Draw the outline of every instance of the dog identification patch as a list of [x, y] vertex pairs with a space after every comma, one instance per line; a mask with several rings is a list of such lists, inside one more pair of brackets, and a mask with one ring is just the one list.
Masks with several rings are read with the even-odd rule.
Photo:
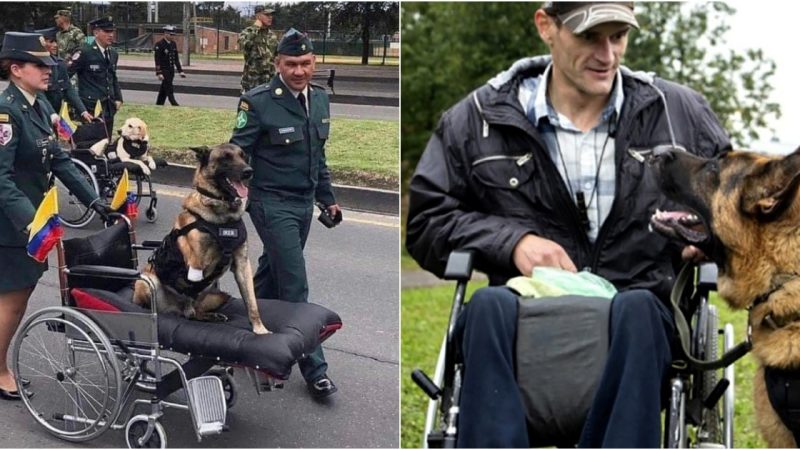
[[295, 128], [293, 127], [287, 127], [285, 128], [279, 128], [278, 132], [280, 133], [278, 134], [286, 134], [295, 132]]
[[238, 238], [238, 229], [236, 228], [219, 228], [218, 230], [219, 232], [219, 236], [223, 238], [234, 238], [232, 239]]
[[8, 124], [0, 124], [0, 146], [4, 146], [10, 142], [13, 136], [13, 130], [12, 125]]
[[246, 111], [242, 110], [238, 113], [237, 117], [236, 128], [239, 129], [243, 128], [247, 123], [247, 115]]

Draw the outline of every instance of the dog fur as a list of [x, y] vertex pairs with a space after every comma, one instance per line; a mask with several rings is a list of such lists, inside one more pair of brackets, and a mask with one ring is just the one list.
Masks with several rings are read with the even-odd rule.
[[[200, 163], [194, 174], [193, 187], [206, 192], [202, 194], [196, 190], [184, 199], [182, 212], [176, 218], [172, 229], [180, 229], [197, 220], [190, 212], [199, 215], [205, 221], [221, 224], [241, 219], [245, 211], [247, 189], [244, 185], [252, 175], [252, 168], [247, 164], [244, 152], [234, 144], [223, 144], [212, 148], [204, 147], [194, 149]], [[143, 272], [156, 286], [158, 293], [157, 310], [177, 312], [187, 317], [202, 320], [219, 320], [219, 316], [213, 312], [228, 301], [231, 296], [215, 288], [213, 283], [193, 298], [180, 293], [175, 286], [167, 285], [160, 280], [152, 263], [148, 263]], [[218, 265], [223, 263], [223, 254], [216, 240], [206, 232], [194, 229], [177, 238], [177, 245], [187, 267], [202, 270], [204, 280], [214, 272]], [[261, 321], [253, 285], [253, 273], [247, 252], [247, 244], [243, 243], [234, 251], [229, 269], [233, 272], [241, 295], [246, 303], [251, 324], [256, 335], [269, 333]], [[135, 287], [134, 303], [149, 307], [151, 298], [146, 282], [138, 281]], [[245, 199], [240, 195], [243, 190]]]
[[138, 142], [149, 143], [149, 133], [147, 124], [143, 120], [133, 117], [125, 120], [121, 128], [117, 130], [120, 136], [115, 142], [114, 148], [109, 148], [109, 139], [103, 139], [90, 147], [90, 150], [97, 156], [111, 156], [112, 152], [115, 156], [108, 159], [118, 159], [121, 163], [130, 162], [139, 166], [145, 175], [150, 175], [151, 171], [156, 169], [156, 164], [153, 158], [149, 154], [149, 150], [138, 158], [133, 158], [124, 148], [124, 139]]
[[[800, 287], [800, 256], [797, 252], [800, 236], [797, 226], [800, 221], [800, 201], [798, 197], [798, 185], [800, 181], [800, 149], [785, 157], [769, 156], [740, 151], [729, 152], [717, 159], [702, 159], [685, 152], [671, 152], [655, 159], [654, 167], [662, 189], [668, 198], [688, 208], [701, 223], [682, 213], [658, 213], [650, 220], [655, 229], [699, 248], [719, 266], [718, 292], [731, 307], [738, 309], [752, 307], [749, 320], [752, 327], [752, 351], [760, 366], [754, 379], [754, 396], [757, 422], [760, 432], [771, 447], [797, 447], [798, 443], [774, 410], [767, 395], [763, 368], [800, 369]], [[752, 306], [755, 299], [768, 294], [767, 300]], [[700, 227], [706, 231], [697, 234]]]

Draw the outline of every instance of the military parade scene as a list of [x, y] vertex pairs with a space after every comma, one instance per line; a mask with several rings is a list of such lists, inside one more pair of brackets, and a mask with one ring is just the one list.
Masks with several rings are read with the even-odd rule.
[[399, 241], [400, 225], [399, 2], [147, 2], [89, 1], [85, 2], [0, 2], [0, 417], [6, 434], [1, 447], [28, 448], [84, 447], [312, 448], [399, 447]]

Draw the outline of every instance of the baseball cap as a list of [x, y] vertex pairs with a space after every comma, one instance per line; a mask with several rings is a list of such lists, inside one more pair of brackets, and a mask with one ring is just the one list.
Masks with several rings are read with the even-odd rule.
[[557, 16], [562, 23], [574, 34], [580, 34], [600, 24], [613, 22], [626, 23], [638, 29], [639, 25], [634, 14], [634, 2], [552, 2], [548, 1], [542, 6], [546, 13], [553, 16]]

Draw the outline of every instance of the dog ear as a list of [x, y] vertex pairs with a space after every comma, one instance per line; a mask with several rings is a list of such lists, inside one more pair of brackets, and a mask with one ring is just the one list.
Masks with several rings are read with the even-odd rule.
[[200, 163], [201, 167], [207, 165], [208, 163], [211, 150], [209, 146], [199, 146], [195, 147], [189, 147], [196, 155]]
[[745, 178], [741, 203], [742, 211], [755, 216], [760, 220], [765, 222], [777, 220], [794, 202], [800, 182], [800, 147], [794, 152], [780, 159], [776, 159], [768, 162]]

